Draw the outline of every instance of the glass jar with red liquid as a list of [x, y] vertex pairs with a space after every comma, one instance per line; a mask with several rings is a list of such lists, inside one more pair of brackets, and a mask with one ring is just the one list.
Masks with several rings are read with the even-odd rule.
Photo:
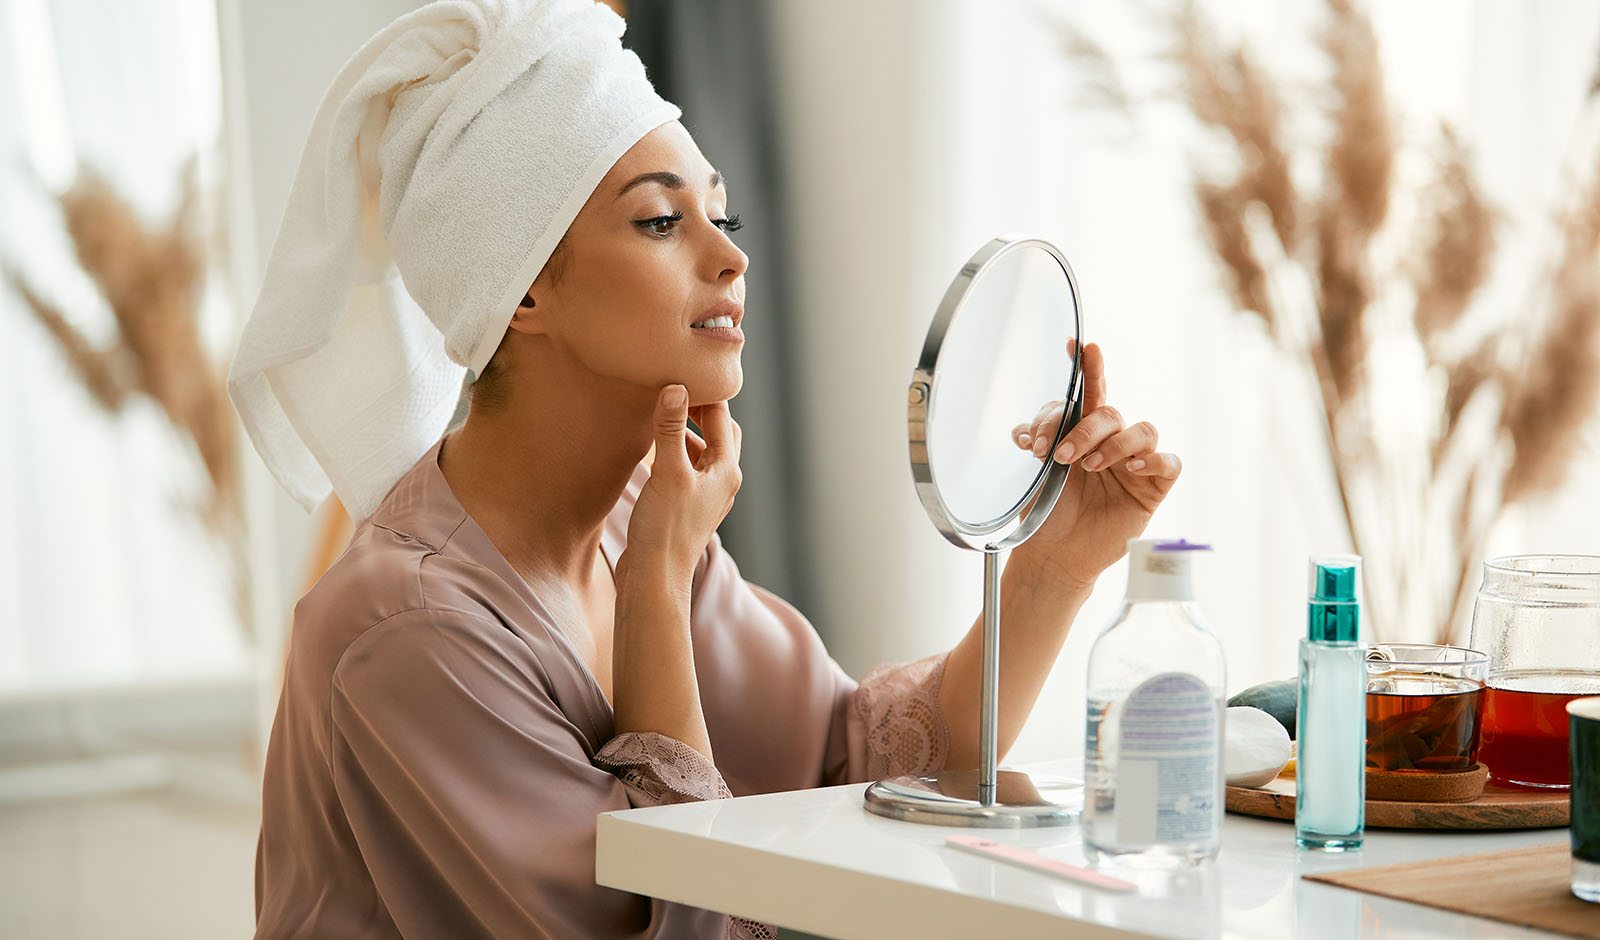
[[1567, 702], [1579, 697], [1600, 694], [1600, 556], [1563, 555], [1499, 557], [1486, 563], [1472, 618], [1471, 646], [1488, 654], [1490, 660], [1478, 759], [1488, 766], [1493, 781], [1502, 785], [1543, 789], [1566, 789], [1569, 785]]

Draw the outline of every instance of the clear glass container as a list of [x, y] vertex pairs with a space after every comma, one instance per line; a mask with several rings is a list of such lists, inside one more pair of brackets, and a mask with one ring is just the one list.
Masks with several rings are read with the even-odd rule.
[[1564, 555], [1498, 557], [1486, 563], [1472, 618], [1470, 646], [1489, 655], [1489, 672], [1479, 755], [1495, 782], [1504, 785], [1543, 789], [1566, 789], [1569, 785], [1567, 703], [1580, 696], [1600, 694], [1600, 556]]
[[1489, 657], [1480, 651], [1451, 646], [1430, 644], [1380, 643], [1366, 649], [1366, 768], [1377, 771], [1405, 773], [1451, 773], [1471, 770], [1477, 761]]

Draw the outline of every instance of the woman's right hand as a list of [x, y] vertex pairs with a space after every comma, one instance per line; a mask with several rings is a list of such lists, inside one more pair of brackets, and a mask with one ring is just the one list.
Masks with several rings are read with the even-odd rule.
[[725, 401], [694, 407], [692, 417], [705, 434], [703, 440], [686, 426], [692, 410], [687, 407], [687, 390], [681, 385], [668, 385], [658, 393], [653, 419], [655, 435], [655, 457], [651, 475], [637, 498], [629, 526], [627, 553], [646, 553], [691, 570], [730, 508], [742, 481], [739, 464], [742, 434]]
[[651, 732], [674, 738], [714, 760], [698, 691], [690, 632], [690, 578], [714, 531], [730, 509], [741, 480], [738, 464], [741, 434], [724, 401], [693, 409], [693, 418], [706, 435], [704, 440], [688, 429], [687, 393], [683, 385], [668, 385], [658, 393], [653, 419], [656, 454], [651, 475], [636, 501], [628, 529], [628, 544], [616, 567], [617, 596], [613, 642], [614, 726], [616, 733]]

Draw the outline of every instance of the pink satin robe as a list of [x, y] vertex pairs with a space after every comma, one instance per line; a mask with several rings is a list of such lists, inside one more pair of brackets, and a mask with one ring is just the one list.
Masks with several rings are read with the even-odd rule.
[[[830, 658], [809, 623], [787, 603], [745, 580], [714, 537], [693, 576], [691, 627], [695, 665], [716, 766], [682, 743], [657, 734], [614, 734], [612, 710], [583, 660], [532, 592], [458, 503], [438, 468], [436, 444], [356, 530], [345, 553], [296, 607], [284, 685], [269, 744], [256, 872], [257, 937], [372, 938], [701, 938], [773, 936], [763, 925], [595, 885], [596, 814], [632, 807], [832, 785], [942, 768], [949, 734], [937, 705], [945, 653], [903, 666], [878, 666], [858, 685]], [[601, 547], [613, 566], [625, 547], [629, 513], [649, 471], [641, 465], [606, 524]]]

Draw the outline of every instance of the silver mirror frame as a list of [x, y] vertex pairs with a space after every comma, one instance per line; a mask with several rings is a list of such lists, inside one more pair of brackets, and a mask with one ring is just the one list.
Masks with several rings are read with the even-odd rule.
[[1018, 545], [1032, 535], [1052, 511], [1070, 473], [1070, 467], [1049, 460], [1026, 493], [1007, 512], [991, 520], [973, 522], [957, 518], [940, 494], [930, 461], [927, 434], [927, 415], [938, 395], [938, 363], [948, 332], [972, 291], [988, 271], [1007, 255], [1030, 248], [1044, 250], [1059, 264], [1067, 280], [1073, 303], [1074, 337], [1078, 338], [1068, 385], [1062, 394], [1071, 407], [1052, 444], [1052, 450], [1081, 418], [1082, 392], [1081, 296], [1070, 264], [1056, 246], [1040, 238], [1020, 235], [1005, 235], [994, 238], [980, 249], [962, 267], [946, 291], [931, 323], [908, 390], [908, 432], [911, 468], [917, 496], [939, 532], [956, 546], [981, 551], [999, 551]]
[[865, 810], [883, 817], [930, 825], [991, 828], [1030, 828], [1067, 825], [1078, 819], [1082, 796], [1081, 783], [1033, 778], [1019, 771], [998, 771], [997, 749], [1000, 607], [1000, 552], [1030, 538], [1053, 509], [1072, 469], [1047, 457], [1026, 494], [997, 518], [976, 523], [956, 518], [939, 492], [929, 459], [926, 422], [938, 391], [938, 361], [950, 328], [972, 290], [998, 261], [1012, 252], [1035, 248], [1048, 252], [1060, 266], [1069, 286], [1076, 343], [1065, 396], [1066, 415], [1052, 443], [1052, 451], [1082, 417], [1082, 301], [1071, 266], [1055, 246], [1041, 239], [1009, 234], [989, 241], [962, 267], [946, 292], [932, 321], [908, 393], [908, 420], [911, 466], [918, 496], [939, 532], [955, 545], [984, 554], [979, 765], [976, 771], [947, 769], [932, 777], [901, 776], [871, 783], [864, 796]]

